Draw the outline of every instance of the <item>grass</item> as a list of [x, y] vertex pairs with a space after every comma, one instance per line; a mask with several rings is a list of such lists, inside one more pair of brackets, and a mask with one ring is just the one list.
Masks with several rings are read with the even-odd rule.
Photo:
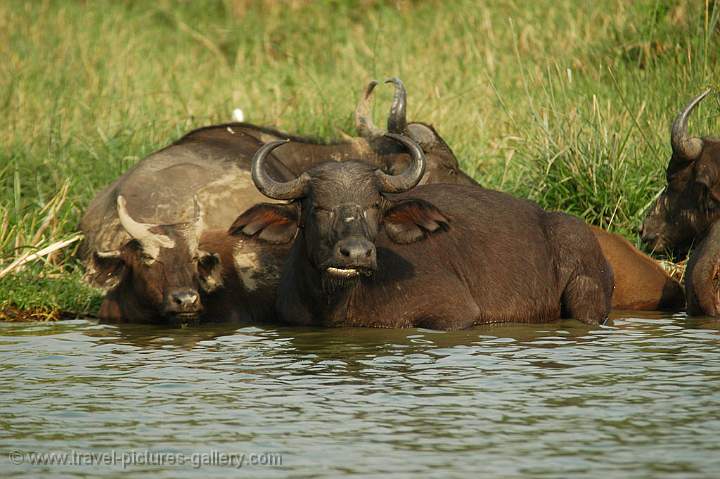
[[[233, 107], [242, 107], [249, 121], [325, 138], [353, 132], [352, 113], [361, 88], [370, 78], [402, 77], [409, 91], [409, 118], [432, 122], [460, 156], [464, 168], [487, 186], [534, 199], [547, 208], [567, 211], [627, 236], [633, 242], [644, 211], [662, 187], [669, 150], [668, 126], [677, 109], [706, 86], [719, 87], [717, 73], [720, 62], [720, 0], [599, 0], [593, 3], [579, 0], [500, 0], [479, 5], [474, 1], [266, 1], [258, 0], [81, 2], [8, 0], [0, 3], [0, 213], [0, 271], [18, 257], [73, 237], [82, 211], [96, 192], [135, 162], [195, 127], [228, 120]], [[82, 285], [80, 268], [72, 256], [75, 244], [0, 280], [0, 308], [93, 312], [100, 294]], [[703, 103], [691, 120], [692, 132], [718, 134], [719, 95]], [[392, 94], [387, 86], [376, 98], [376, 122], [381, 123]]]

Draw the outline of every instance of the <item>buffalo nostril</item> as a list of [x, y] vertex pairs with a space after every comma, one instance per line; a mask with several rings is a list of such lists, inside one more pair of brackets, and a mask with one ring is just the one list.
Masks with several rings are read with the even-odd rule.
[[171, 295], [171, 300], [174, 305], [180, 307], [194, 306], [198, 303], [199, 297], [197, 293], [193, 292], [180, 292]]
[[372, 243], [363, 238], [349, 238], [338, 243], [335, 248], [335, 257], [343, 263], [354, 265], [363, 265], [374, 260], [375, 248]]

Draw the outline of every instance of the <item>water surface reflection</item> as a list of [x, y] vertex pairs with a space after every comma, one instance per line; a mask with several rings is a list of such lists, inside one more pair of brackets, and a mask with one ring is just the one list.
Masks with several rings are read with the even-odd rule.
[[[5, 478], [24, 473], [37, 477], [87, 477], [99, 471], [88, 467], [12, 465], [8, 452], [116, 451], [145, 450], [193, 454], [211, 452], [282, 454], [282, 466], [246, 466], [244, 473], [256, 477], [318, 476], [333, 477], [342, 474], [448, 477], [483, 473], [489, 477], [713, 477], [720, 469], [720, 382], [720, 322], [652, 315], [628, 319], [619, 312], [611, 325], [593, 329], [575, 322], [484, 327], [466, 331], [391, 330], [216, 326], [179, 330], [140, 326], [108, 326], [80, 320], [54, 324], [0, 324], [0, 471]], [[228, 477], [227, 467], [134, 466], [102, 466], [110, 477]]]

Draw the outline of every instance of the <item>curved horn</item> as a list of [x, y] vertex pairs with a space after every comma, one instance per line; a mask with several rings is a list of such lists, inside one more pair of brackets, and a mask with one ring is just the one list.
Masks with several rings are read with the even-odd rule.
[[277, 140], [264, 145], [253, 155], [251, 171], [253, 182], [262, 194], [272, 199], [285, 200], [297, 199], [303, 196], [310, 178], [305, 172], [297, 178], [287, 182], [279, 182], [270, 177], [264, 169], [264, 163], [265, 159], [273, 150], [281, 145], [289, 142], [291, 140]]
[[154, 235], [149, 230], [153, 225], [137, 222], [130, 216], [127, 210], [127, 203], [125, 198], [121, 194], [117, 198], [117, 210], [120, 223], [129, 235], [133, 238], [141, 242], [149, 238]]
[[152, 233], [149, 229], [157, 225], [137, 222], [128, 213], [126, 200], [122, 195], [118, 195], [117, 200], [117, 209], [119, 221], [122, 226], [131, 237], [141, 243], [147, 254], [153, 257], [157, 256], [160, 247], [171, 248], [175, 246], [174, 241], [166, 235]]
[[703, 142], [700, 138], [688, 136], [688, 118], [698, 104], [711, 92], [710, 88], [691, 100], [677, 116], [673, 122], [671, 129], [671, 143], [673, 152], [677, 155], [688, 160], [695, 160], [701, 153], [703, 146]]
[[383, 135], [383, 132], [374, 125], [370, 113], [370, 101], [374, 89], [378, 83], [376, 80], [371, 80], [363, 92], [356, 108], [355, 113], [355, 124], [358, 134], [363, 138], [372, 138]]
[[395, 87], [395, 91], [390, 111], [387, 122], [387, 128], [389, 133], [405, 133], [407, 129], [406, 109], [407, 101], [407, 93], [403, 83], [399, 78], [395, 77], [386, 80], [385, 83], [392, 83]]
[[412, 140], [408, 137], [388, 132], [385, 136], [400, 142], [409, 150], [412, 157], [411, 163], [405, 171], [398, 175], [389, 175], [379, 170], [375, 172], [382, 185], [381, 191], [388, 193], [399, 193], [407, 191], [416, 186], [424, 174], [426, 163], [425, 156], [421, 148]]

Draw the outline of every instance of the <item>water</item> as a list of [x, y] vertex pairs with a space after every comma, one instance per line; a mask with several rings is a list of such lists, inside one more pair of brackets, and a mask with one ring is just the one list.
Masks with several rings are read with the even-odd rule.
[[[415, 330], [339, 330], [222, 326], [185, 330], [109, 326], [81, 320], [50, 324], [0, 324], [0, 477], [156, 477], [336, 477], [353, 473], [363, 477], [488, 477], [592, 478], [663, 477], [718, 477], [720, 470], [720, 321], [689, 320], [681, 316], [616, 319], [612, 326], [590, 328], [574, 322], [547, 325], [487, 327], [458, 332]], [[75, 465], [29, 465], [33, 453], [75, 454]]]

